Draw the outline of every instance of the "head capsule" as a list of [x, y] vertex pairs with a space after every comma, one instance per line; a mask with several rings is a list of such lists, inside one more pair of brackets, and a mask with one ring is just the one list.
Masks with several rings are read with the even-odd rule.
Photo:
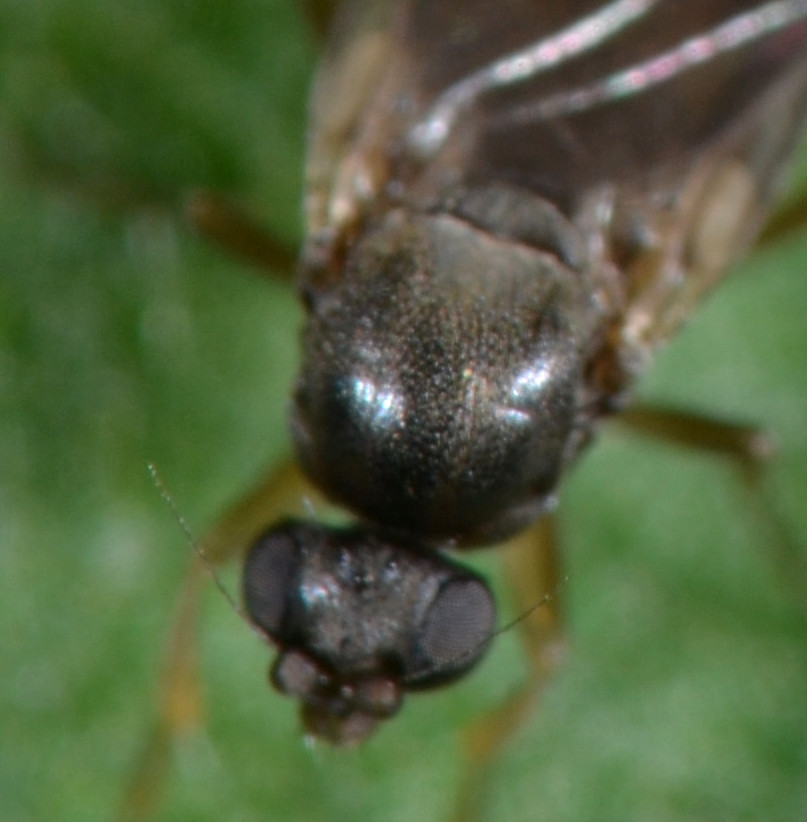
[[341, 529], [288, 520], [264, 534], [249, 550], [243, 568], [243, 594], [247, 616], [260, 632], [280, 649], [270, 674], [276, 689], [300, 700], [304, 725], [310, 734], [339, 745], [359, 742], [371, 733], [379, 722], [396, 714], [407, 691], [430, 688], [455, 680], [470, 670], [482, 658], [495, 627], [495, 607], [491, 592], [481, 577], [435, 552], [413, 544], [393, 543], [361, 528]]
[[383, 529], [457, 545], [489, 542], [517, 532], [551, 504], [560, 472], [582, 445], [586, 427], [581, 423], [587, 350], [591, 344], [592, 296], [582, 273], [543, 248], [489, 231], [458, 212], [416, 213], [394, 208], [367, 229], [348, 251], [336, 282], [317, 282], [316, 273], [303, 276], [302, 286], [310, 309], [304, 336], [304, 359], [294, 398], [292, 429], [300, 461], [310, 477], [332, 497]]

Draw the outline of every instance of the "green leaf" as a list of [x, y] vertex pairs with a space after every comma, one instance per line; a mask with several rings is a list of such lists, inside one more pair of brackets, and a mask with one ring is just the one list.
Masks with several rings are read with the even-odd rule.
[[[191, 235], [181, 216], [183, 199], [194, 188], [216, 188], [236, 198], [291, 244], [299, 242], [306, 97], [315, 51], [294, 3], [239, 1], [212, 6], [171, 0], [107, 3], [96, 0], [0, 0], [0, 671], [0, 818], [17, 821], [110, 819], [122, 798], [155, 711], [163, 645], [192, 547], [148, 474], [152, 462], [190, 530], [196, 535], [268, 465], [288, 455], [284, 413], [295, 366], [299, 313], [289, 287], [255, 275]], [[807, 636], [801, 602], [776, 571], [776, 551], [758, 533], [731, 470], [713, 459], [608, 430], [565, 487], [562, 503], [569, 653], [536, 715], [492, 769], [481, 818], [658, 822], [725, 819], [794, 822], [807, 818]], [[158, 819], [439, 820], [449, 816], [461, 775], [460, 728], [505, 700], [525, 674], [516, 631], [501, 636], [480, 671], [460, 686], [410, 699], [402, 715], [359, 751], [310, 750], [300, 737], [294, 706], [265, 686], [268, 651], [210, 584], [199, 626], [208, 723], [176, 744]], [[641, 389], [646, 397], [765, 426], [775, 432], [782, 445], [767, 486], [804, 557], [807, 479], [807, 237], [806, 231], [753, 256], [712, 298], [660, 360]], [[495, 550], [479, 561], [495, 576]], [[233, 591], [235, 570], [223, 574]]]

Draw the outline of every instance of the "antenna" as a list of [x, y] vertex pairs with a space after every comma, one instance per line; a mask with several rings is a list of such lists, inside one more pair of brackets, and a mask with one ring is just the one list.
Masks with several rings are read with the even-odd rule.
[[205, 569], [213, 580], [216, 586], [228, 602], [235, 613], [243, 620], [251, 625], [239, 604], [224, 584], [219, 575], [215, 565], [204, 552], [195, 538], [183, 515], [179, 511], [173, 497], [166, 487], [164, 482], [155, 463], [149, 462], [148, 468], [153, 484], [161, 498], [168, 508], [182, 531], [188, 544], [202, 563]]

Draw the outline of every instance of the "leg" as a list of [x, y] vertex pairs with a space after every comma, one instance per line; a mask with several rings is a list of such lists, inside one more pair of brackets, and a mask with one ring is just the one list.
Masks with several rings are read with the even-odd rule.
[[807, 223], [807, 192], [803, 192], [800, 197], [785, 208], [776, 213], [768, 222], [760, 237], [759, 246], [771, 245], [798, 230], [803, 230]]
[[180, 595], [165, 649], [157, 713], [134, 768], [131, 781], [124, 794], [118, 814], [119, 820], [140, 820], [153, 817], [170, 776], [175, 743], [181, 738], [197, 731], [202, 724], [203, 702], [198, 673], [197, 623], [201, 592], [211, 572], [220, 564], [239, 557], [264, 528], [286, 516], [303, 514], [305, 506], [320, 498], [311, 488], [295, 464], [290, 463], [265, 473], [247, 497], [229, 509], [198, 545]]
[[729, 422], [689, 412], [649, 405], [638, 405], [620, 414], [616, 421], [632, 430], [668, 441], [673, 444], [712, 453], [726, 458], [739, 473], [748, 509], [764, 543], [772, 551], [781, 577], [798, 596], [803, 597], [807, 578], [807, 559], [773, 501], [766, 493], [765, 481], [765, 467], [776, 452], [776, 439], [770, 433], [751, 425]]
[[728, 457], [744, 470], [756, 473], [775, 454], [776, 442], [772, 435], [752, 425], [732, 423], [698, 414], [662, 407], [640, 404], [630, 408], [617, 417], [617, 422], [633, 430], [679, 445]]
[[[297, 258], [297, 252], [273, 237], [261, 226], [235, 205], [208, 191], [198, 191], [190, 197], [186, 209], [190, 222], [202, 235], [234, 257], [247, 263], [269, 271], [274, 275], [282, 274], [293, 275]], [[325, 40], [336, 6], [336, 0], [299, 0], [302, 11], [309, 23], [317, 42], [321, 43]]]
[[527, 531], [501, 548], [506, 572], [512, 587], [517, 608], [517, 627], [522, 631], [529, 662], [529, 673], [526, 681], [500, 708], [475, 722], [463, 733], [462, 748], [467, 764], [454, 815], [455, 822], [465, 822], [478, 818], [490, 764], [524, 724], [537, 706], [541, 691], [562, 656], [563, 646], [559, 597], [560, 581], [555, 518], [548, 514]]
[[201, 191], [191, 195], [186, 208], [188, 218], [197, 231], [232, 256], [246, 263], [268, 271], [274, 276], [285, 274], [289, 276], [295, 271], [296, 252], [277, 240], [237, 207], [206, 191]]
[[330, 27], [330, 22], [336, 6], [336, 0], [300, 0], [300, 4], [317, 38], [320, 42], [324, 39]]

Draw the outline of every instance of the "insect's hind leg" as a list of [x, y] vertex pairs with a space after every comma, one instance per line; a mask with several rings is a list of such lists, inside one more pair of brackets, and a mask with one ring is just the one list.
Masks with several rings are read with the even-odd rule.
[[[277, 239], [238, 206], [213, 192], [202, 190], [192, 193], [186, 205], [186, 214], [191, 223], [200, 234], [235, 258], [277, 276], [290, 278], [295, 270], [298, 250]], [[338, 0], [298, 0], [303, 15], [306, 19], [317, 44], [321, 46], [329, 30]]]
[[562, 584], [559, 561], [556, 518], [549, 513], [529, 529], [500, 548], [506, 574], [511, 587], [516, 608], [516, 628], [521, 631], [527, 655], [528, 671], [526, 680], [499, 708], [475, 721], [463, 733], [462, 752], [466, 761], [465, 771], [453, 817], [454, 822], [467, 822], [480, 818], [490, 765], [523, 726], [538, 706], [541, 692], [562, 657], [564, 646], [560, 597]]
[[166, 644], [156, 714], [147, 731], [116, 815], [118, 820], [144, 820], [155, 816], [171, 776], [177, 741], [196, 733], [203, 724], [203, 700], [199, 678], [198, 619], [201, 592], [216, 567], [239, 557], [265, 528], [285, 516], [302, 515], [306, 504], [318, 497], [295, 464], [289, 462], [279, 468], [275, 467], [262, 476], [248, 495], [229, 509], [198, 544], [180, 594]]
[[696, 413], [647, 404], [639, 404], [622, 413], [616, 420], [630, 430], [727, 459], [739, 474], [749, 513], [763, 541], [774, 560], [781, 578], [801, 599], [807, 592], [807, 557], [770, 495], [765, 480], [767, 467], [777, 450], [776, 438], [769, 432], [753, 425], [731, 422]]

